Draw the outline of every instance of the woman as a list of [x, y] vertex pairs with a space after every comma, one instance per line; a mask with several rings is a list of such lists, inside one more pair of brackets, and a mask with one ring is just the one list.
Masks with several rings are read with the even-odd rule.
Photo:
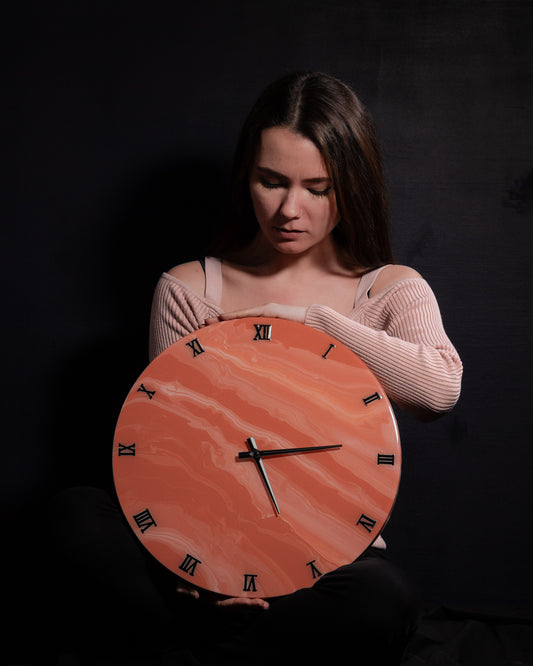
[[[233, 176], [231, 223], [223, 228], [207, 259], [177, 266], [161, 277], [154, 297], [150, 337], [151, 359], [184, 335], [216, 321], [246, 316], [280, 317], [300, 322], [332, 335], [356, 352], [371, 368], [393, 401], [424, 419], [452, 409], [460, 393], [461, 363], [442, 326], [437, 303], [427, 283], [413, 269], [393, 264], [388, 233], [387, 205], [379, 151], [369, 115], [349, 87], [324, 73], [292, 74], [269, 86], [256, 103], [243, 127], [236, 151]], [[157, 563], [145, 559], [115, 505], [99, 492], [83, 492], [61, 504], [55, 526], [64, 525], [62, 563], [72, 566], [72, 580], [79, 579], [80, 551], [85, 559], [86, 594], [97, 600], [105, 588], [107, 602], [98, 604], [112, 619], [109, 634], [148, 652], [187, 643], [201, 647], [188, 659], [176, 652], [174, 663], [238, 664], [309, 663], [399, 664], [417, 615], [412, 592], [402, 573], [388, 560], [381, 536], [356, 562], [321, 577], [312, 587], [275, 600], [232, 599], [213, 604], [196, 590], [188, 591], [159, 569]], [[86, 526], [93, 525], [90, 539]]]
[[[163, 275], [157, 287], [153, 305], [151, 332], [151, 358], [182, 336], [216, 321], [248, 316], [281, 317], [306, 324], [337, 338], [361, 357], [379, 379], [391, 399], [420, 418], [432, 418], [451, 409], [459, 397], [462, 370], [460, 360], [443, 329], [437, 303], [427, 283], [413, 269], [393, 264], [388, 233], [387, 205], [379, 150], [369, 115], [352, 91], [341, 82], [322, 73], [292, 74], [269, 86], [254, 106], [242, 130], [235, 157], [231, 224], [223, 229], [207, 260], [181, 264]], [[302, 654], [306, 629], [317, 627], [322, 635], [305, 657], [314, 663], [345, 650], [352, 641], [353, 663], [398, 664], [412, 626], [413, 610], [406, 581], [383, 556], [385, 544], [380, 536], [371, 549], [354, 564], [324, 578], [312, 588], [271, 603], [258, 599], [232, 599], [220, 605], [267, 610], [250, 621], [248, 636], [278, 635], [271, 655], [288, 655], [287, 663]]]
[[317, 73], [290, 75], [267, 88], [254, 107], [243, 128], [237, 148], [233, 176], [233, 208], [230, 227], [223, 229], [204, 270], [199, 261], [181, 265], [164, 274], [157, 287], [153, 306], [150, 353], [152, 358], [180, 337], [214, 320], [260, 315], [292, 319], [331, 334], [352, 349], [369, 365], [393, 401], [423, 418], [451, 410], [459, 396], [462, 370], [459, 357], [444, 332], [436, 300], [427, 283], [412, 269], [393, 264], [388, 233], [387, 205], [379, 150], [368, 113], [348, 87], [332, 77]]

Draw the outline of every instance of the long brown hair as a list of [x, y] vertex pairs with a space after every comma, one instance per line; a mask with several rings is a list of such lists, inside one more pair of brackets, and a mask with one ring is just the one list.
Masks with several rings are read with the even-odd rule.
[[211, 253], [222, 258], [234, 257], [251, 243], [257, 232], [257, 225], [249, 190], [249, 174], [258, 149], [262, 130], [273, 127], [288, 128], [311, 140], [317, 147], [332, 178], [340, 220], [333, 232], [338, 248], [346, 266], [370, 268], [393, 262], [389, 234], [387, 198], [383, 175], [381, 154], [369, 113], [351, 89], [345, 84], [332, 76], [319, 72], [290, 74], [269, 85], [258, 98], [242, 128], [235, 152], [232, 176], [231, 202], [232, 207], [230, 220], [211, 249]]

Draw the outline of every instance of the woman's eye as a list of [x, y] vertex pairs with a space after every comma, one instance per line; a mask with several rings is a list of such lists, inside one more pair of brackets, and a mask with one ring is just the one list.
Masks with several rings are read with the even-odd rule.
[[326, 196], [330, 193], [331, 189], [331, 186], [328, 186], [328, 187], [322, 190], [317, 190], [309, 188], [309, 191], [312, 195], [321, 197], [322, 196]]
[[267, 189], [275, 189], [281, 187], [281, 184], [276, 182], [272, 182], [264, 179], [260, 179], [260, 181], [261, 185]]

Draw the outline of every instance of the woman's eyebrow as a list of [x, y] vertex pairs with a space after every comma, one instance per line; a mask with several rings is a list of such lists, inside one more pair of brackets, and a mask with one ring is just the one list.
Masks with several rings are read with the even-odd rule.
[[[257, 165], [256, 167], [258, 171], [265, 175], [283, 180], [287, 180], [286, 176], [270, 168]], [[317, 177], [313, 177], [304, 179], [303, 182], [310, 184], [331, 183], [331, 179], [327, 176], [321, 176]]]

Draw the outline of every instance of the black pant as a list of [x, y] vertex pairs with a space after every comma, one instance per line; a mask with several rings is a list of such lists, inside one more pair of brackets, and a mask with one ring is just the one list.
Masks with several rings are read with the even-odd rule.
[[[400, 662], [406, 643], [416, 623], [416, 606], [412, 592], [402, 573], [391, 563], [383, 551], [371, 547], [353, 563], [324, 575], [311, 587], [270, 601], [269, 610], [219, 608], [209, 602], [185, 597], [175, 592], [179, 579], [151, 558], [131, 532], [117, 504], [103, 490], [87, 487], [66, 490], [55, 497], [47, 514], [47, 526], [53, 526], [53, 534], [48, 532], [51, 555], [51, 579], [62, 615], [52, 618], [52, 631], [65, 648], [82, 653], [116, 654], [133, 664], [133, 656], [140, 659], [189, 649], [201, 663], [232, 666], [265, 664], [324, 663], [376, 664], [391, 666]], [[167, 656], [167, 663], [197, 663], [178, 660]]]

